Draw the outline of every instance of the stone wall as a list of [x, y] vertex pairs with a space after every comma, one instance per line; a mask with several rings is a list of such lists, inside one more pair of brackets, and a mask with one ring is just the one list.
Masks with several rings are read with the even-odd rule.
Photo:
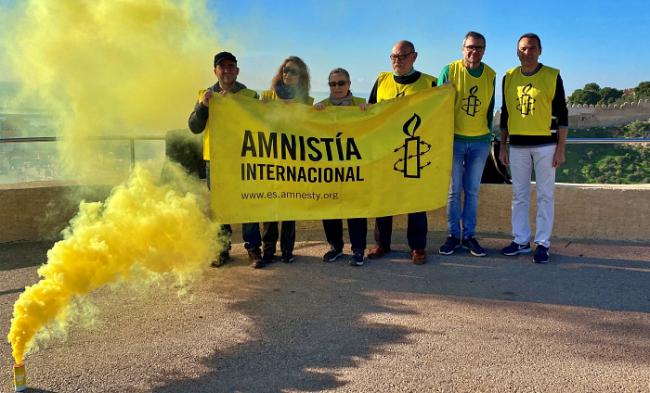
[[607, 127], [612, 126], [621, 126], [638, 120], [647, 121], [650, 119], [650, 101], [646, 99], [635, 102], [627, 102], [622, 104], [596, 105], [568, 105], [569, 113], [569, 124], [571, 128]]
[[[572, 129], [581, 129], [593, 127], [616, 127], [625, 125], [634, 121], [650, 121], [650, 101], [646, 99], [635, 102], [627, 102], [622, 104], [594, 105], [568, 104], [569, 118], [569, 127]], [[498, 130], [499, 128], [500, 113], [498, 110], [495, 115], [493, 129]]]
[[[650, 216], [650, 185], [592, 185], [558, 184], [556, 190], [556, 202], [554, 236], [558, 238], [647, 242], [650, 237], [650, 226], [647, 221]], [[33, 241], [47, 239], [56, 239], [71, 217], [75, 214], [81, 197], [87, 200], [103, 200], [109, 193], [108, 187], [97, 187], [89, 194], [80, 197], [80, 187], [59, 182], [36, 182], [0, 186], [0, 243], [19, 241]], [[482, 184], [480, 194], [480, 205], [477, 220], [477, 235], [488, 234], [510, 236], [511, 186], [506, 184]], [[445, 212], [443, 208], [428, 213], [430, 231], [447, 233]], [[298, 231], [311, 231], [313, 240], [323, 240], [321, 221], [303, 221], [297, 223]], [[403, 231], [406, 226], [406, 216], [402, 215], [395, 218], [395, 231]], [[369, 220], [368, 242], [372, 245], [372, 230], [375, 220]], [[534, 186], [530, 219], [535, 223], [534, 212]], [[241, 239], [240, 235], [235, 235], [233, 239]]]

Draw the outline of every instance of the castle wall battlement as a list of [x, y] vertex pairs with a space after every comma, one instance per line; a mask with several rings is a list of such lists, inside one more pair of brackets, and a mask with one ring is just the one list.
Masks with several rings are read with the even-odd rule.
[[[645, 99], [633, 102], [627, 102], [620, 104], [597, 105], [569, 104], [567, 106], [569, 113], [569, 127], [573, 129], [578, 129], [594, 127], [608, 127], [621, 126], [636, 121], [646, 121], [650, 120], [650, 100]], [[495, 129], [498, 129], [500, 117], [500, 112], [495, 113], [494, 125]]]

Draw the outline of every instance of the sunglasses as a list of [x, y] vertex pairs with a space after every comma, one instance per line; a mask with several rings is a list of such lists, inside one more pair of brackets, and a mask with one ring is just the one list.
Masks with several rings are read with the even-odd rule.
[[330, 87], [334, 87], [338, 85], [339, 86], [345, 86], [348, 82], [349, 81], [340, 80], [338, 81], [332, 81], [328, 82], [328, 84]]
[[397, 61], [402, 61], [415, 52], [408, 52], [410, 53], [402, 54], [391, 54], [389, 58], [393, 61], [399, 60]]
[[300, 74], [300, 72], [298, 69], [290, 67], [284, 67], [282, 71], [284, 72], [282, 73], [289, 75], [293, 75], [295, 76]]

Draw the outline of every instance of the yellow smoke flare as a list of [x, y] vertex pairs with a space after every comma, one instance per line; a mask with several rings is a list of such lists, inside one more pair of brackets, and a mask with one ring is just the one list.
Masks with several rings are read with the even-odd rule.
[[[23, 0], [0, 8], [0, 51], [4, 57], [1, 65], [10, 64], [12, 74], [23, 88], [23, 99], [32, 107], [57, 117], [60, 157], [70, 177], [83, 183], [102, 184], [117, 177], [114, 173], [125, 157], [112, 158], [105, 142], [97, 142], [97, 137], [134, 136], [186, 127], [187, 117], [196, 99], [196, 91], [213, 82], [212, 57], [216, 51], [228, 49], [217, 46], [212, 17], [203, 0]], [[127, 282], [169, 273], [181, 281], [200, 271], [217, 252], [216, 225], [208, 219], [204, 184], [189, 185], [178, 176], [173, 176], [178, 182], [172, 185], [155, 184], [153, 174], [137, 166], [128, 181], [114, 190], [108, 200], [102, 203], [82, 203], [78, 214], [61, 240], [48, 253], [48, 262], [38, 270], [41, 280], [26, 290], [15, 303], [11, 328], [8, 336], [16, 363], [21, 363], [39, 331], [53, 323], [64, 323], [72, 301], [106, 284]]]
[[57, 242], [48, 253], [48, 262], [37, 271], [41, 279], [37, 284], [26, 288], [14, 305], [14, 315], [8, 337], [16, 364], [21, 364], [38, 331], [51, 323], [64, 320], [69, 306], [75, 296], [83, 296], [107, 284], [143, 280], [153, 274], [171, 273], [181, 281], [190, 279], [208, 265], [218, 246], [216, 241], [217, 225], [209, 220], [205, 212], [205, 194], [200, 198], [195, 195], [206, 187], [202, 184], [196, 184], [194, 192], [178, 191], [179, 185], [157, 185], [148, 171], [137, 166], [128, 182], [115, 188], [106, 202], [82, 203], [78, 215], [72, 220], [70, 228], [66, 230], [65, 239]]

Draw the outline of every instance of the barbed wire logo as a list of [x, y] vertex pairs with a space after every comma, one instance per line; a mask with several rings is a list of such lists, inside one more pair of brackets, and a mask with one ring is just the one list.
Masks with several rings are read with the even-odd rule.
[[479, 112], [479, 108], [482, 104], [479, 98], [475, 95], [478, 90], [478, 86], [475, 85], [468, 90], [470, 94], [467, 98], [463, 99], [462, 110], [468, 115], [473, 117]]
[[394, 153], [404, 149], [403, 157], [399, 158], [394, 164], [393, 168], [395, 171], [403, 173], [405, 178], [419, 178], [423, 168], [432, 165], [430, 161], [422, 165], [420, 158], [431, 150], [431, 144], [424, 141], [418, 136], [414, 136], [421, 123], [421, 118], [415, 112], [412, 117], [403, 124], [403, 131], [407, 136], [404, 141], [404, 144], [394, 149]]
[[527, 93], [532, 89], [532, 85], [533, 84], [529, 83], [522, 88], [522, 93], [517, 99], [518, 103], [516, 109], [519, 110], [522, 115], [526, 116], [531, 114], [535, 109], [534, 104], [537, 100]]

